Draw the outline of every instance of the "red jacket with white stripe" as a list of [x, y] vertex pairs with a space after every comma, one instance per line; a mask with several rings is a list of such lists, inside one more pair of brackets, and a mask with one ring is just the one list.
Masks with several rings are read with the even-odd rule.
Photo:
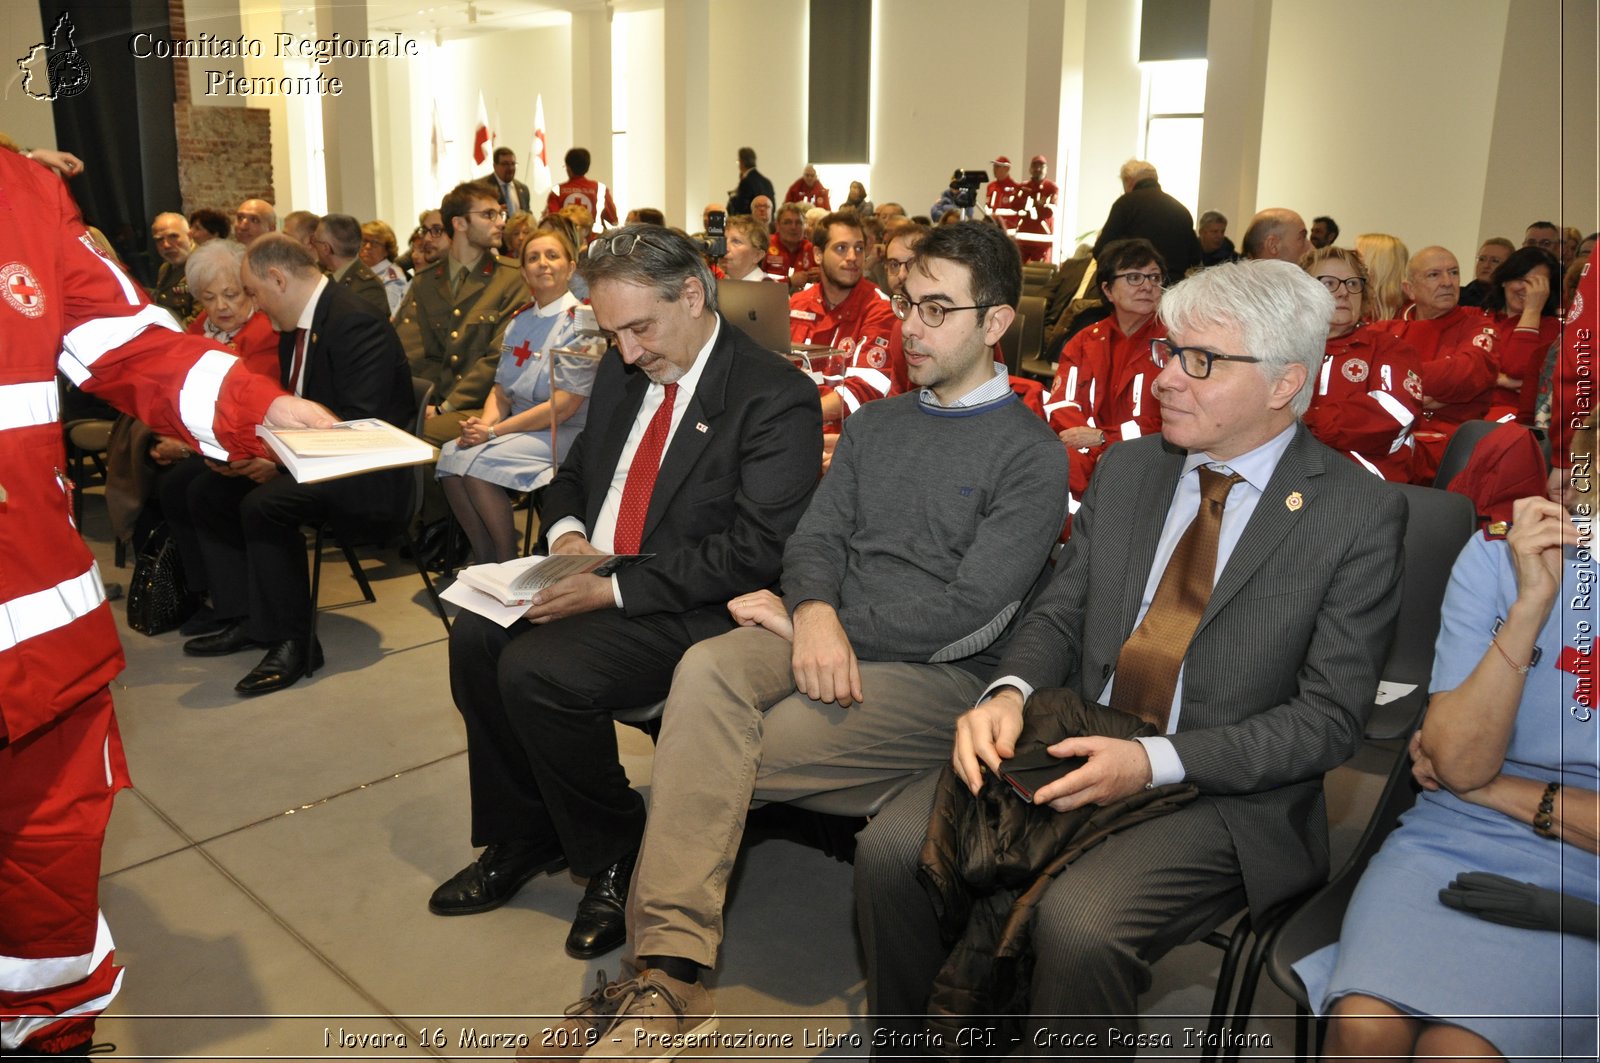
[[785, 247], [777, 235], [773, 234], [770, 239], [768, 252], [763, 261], [763, 270], [771, 279], [787, 284], [794, 272], [809, 270], [820, 265], [821, 255], [809, 239], [803, 238], [798, 248], [792, 251]]
[[1019, 222], [1016, 234], [1018, 240], [1034, 240], [1048, 243], [1053, 230], [1053, 209], [1059, 191], [1056, 185], [1047, 179], [1019, 183], [1014, 197], [1019, 214]]
[[1506, 314], [1486, 314], [1485, 321], [1495, 334], [1494, 349], [1500, 374], [1521, 381], [1518, 388], [1495, 386], [1489, 418], [1497, 420], [1517, 420], [1531, 424], [1538, 383], [1550, 346], [1560, 338], [1561, 318], [1553, 316], [1541, 316], [1538, 330], [1518, 327], [1519, 318]]
[[806, 185], [804, 179], [800, 178], [795, 181], [786, 192], [783, 202], [805, 203], [831, 211], [829, 190], [819, 181], [810, 186]]
[[548, 195], [546, 207], [549, 214], [558, 213], [563, 206], [577, 204], [585, 207], [590, 213], [595, 227], [603, 228], [618, 224], [618, 214], [610, 190], [605, 185], [585, 176], [572, 178], [554, 187]]
[[798, 345], [822, 345], [845, 353], [850, 359], [840, 386], [821, 385], [821, 394], [837, 391], [843, 403], [843, 416], [847, 417], [863, 403], [894, 393], [896, 379], [905, 380], [904, 360], [892, 343], [898, 321], [885, 294], [871, 281], [861, 279], [838, 306], [827, 307], [821, 282], [794, 294], [790, 301], [791, 342]]
[[1309, 409], [1301, 418], [1316, 438], [1375, 474], [1394, 482], [1410, 481], [1413, 449], [1411, 432], [1420, 413], [1423, 390], [1419, 359], [1414, 348], [1379, 325], [1363, 325], [1347, 335], [1329, 340]]
[[[1121, 332], [1114, 314], [1078, 332], [1063, 348], [1055, 379], [1045, 399], [1044, 410], [1052, 430], [1058, 433], [1070, 428], [1089, 427], [1104, 431], [1107, 444], [1159, 432], [1161, 427], [1160, 407], [1150, 389], [1159, 370], [1150, 358], [1150, 341], [1166, 336], [1165, 326], [1154, 315], [1130, 337]], [[1081, 500], [1104, 445], [1086, 448], [1069, 448], [1071, 498]]]
[[1483, 417], [1489, 408], [1491, 392], [1497, 376], [1497, 363], [1494, 357], [1495, 333], [1489, 318], [1476, 308], [1458, 306], [1439, 318], [1424, 320], [1413, 317], [1414, 307], [1408, 307], [1400, 320], [1384, 322], [1380, 325], [1414, 348], [1419, 358], [1424, 397], [1445, 404], [1435, 410], [1424, 410], [1417, 427], [1455, 425]]
[[111, 680], [124, 665], [115, 627], [93, 559], [74, 526], [55, 375], [58, 369], [72, 382], [215, 459], [261, 453], [253, 431], [280, 390], [275, 383], [247, 371], [232, 353], [208, 340], [183, 334], [168, 313], [148, 303], [142, 289], [92, 243], [63, 183], [54, 173], [9, 151], [0, 151], [0, 406], [0, 608], [0, 722], [12, 743], [61, 716]]

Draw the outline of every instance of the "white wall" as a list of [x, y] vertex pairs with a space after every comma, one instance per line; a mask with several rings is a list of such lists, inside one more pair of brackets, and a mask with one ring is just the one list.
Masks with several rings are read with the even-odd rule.
[[[1465, 263], [1479, 243], [1479, 215], [1491, 167], [1515, 167], [1518, 180], [1534, 180], [1555, 158], [1556, 137], [1549, 136], [1547, 152], [1490, 159], [1490, 138], [1499, 82], [1494, 73], [1506, 34], [1508, 0], [1344, 0], [1333, 18], [1325, 6], [1278, 0], [1272, 11], [1256, 207], [1283, 206], [1298, 210], [1309, 222], [1314, 215], [1329, 214], [1340, 223], [1344, 245], [1366, 231], [1391, 232], [1413, 249], [1436, 243], [1450, 248]], [[1556, 86], [1555, 77], [1521, 79]], [[1233, 231], [1242, 235], [1243, 217]]]
[[[0, 43], [7, 62], [0, 69], [0, 129], [15, 140], [19, 147], [56, 147], [57, 143], [52, 103], [29, 98], [22, 90], [22, 74], [15, 64], [15, 60], [24, 56], [32, 45], [45, 42], [45, 29], [42, 25], [39, 7], [36, 3], [0, 3]], [[87, 147], [82, 145], [61, 145], [88, 159]], [[36, 81], [32, 87], [39, 92]]]
[[1083, 31], [1083, 97], [1077, 215], [1063, 218], [1067, 240], [1087, 230], [1098, 229], [1116, 198], [1123, 193], [1117, 172], [1124, 162], [1135, 155], [1140, 141], [1141, 74], [1136, 62], [1140, 3], [1136, 0], [1093, 0], [1087, 5]]
[[[620, 215], [640, 206], [666, 207], [667, 190], [665, 124], [666, 120], [665, 99], [664, 11], [659, 8], [615, 13], [613, 17], [613, 35], [621, 47], [613, 52], [613, 95], [614, 131], [626, 130], [625, 157], [616, 159], [616, 180], [624, 195], [616, 202]], [[604, 174], [592, 174], [596, 179], [605, 180]]]
[[808, 4], [803, 0], [710, 0], [710, 108], [707, 116], [706, 158], [685, 160], [692, 169], [698, 162], [705, 176], [696, 188], [703, 193], [698, 203], [690, 198], [685, 217], [676, 222], [698, 231], [701, 208], [711, 201], [723, 201], [738, 182], [737, 151], [743, 145], [756, 149], [759, 170], [772, 181], [780, 197], [806, 164], [807, 46]]
[[[374, 117], [385, 129], [376, 139], [375, 173], [378, 177], [378, 215], [391, 223], [402, 240], [414, 225], [418, 211], [437, 206], [443, 194], [459, 182], [489, 174], [492, 165], [474, 163], [471, 152], [480, 88], [498, 146], [510, 147], [518, 154], [518, 178], [527, 183], [532, 171], [530, 155], [537, 97], [543, 93], [548, 151], [555, 182], [564, 178], [559, 159], [572, 142], [570, 92], [573, 74], [568, 26], [497, 32], [438, 44], [421, 38], [422, 56], [403, 63], [384, 63], [382, 74], [374, 78]], [[446, 142], [436, 174], [432, 164], [432, 126], [435, 107]]]
[[875, 202], [900, 201], [910, 214], [926, 213], [945, 187], [956, 167], [989, 169], [995, 155], [1007, 155], [1015, 164], [1025, 150], [1023, 137], [1028, 0], [992, 0], [977, 7], [968, 0], [879, 0], [880, 35], [883, 51], [872, 180], [867, 189]]

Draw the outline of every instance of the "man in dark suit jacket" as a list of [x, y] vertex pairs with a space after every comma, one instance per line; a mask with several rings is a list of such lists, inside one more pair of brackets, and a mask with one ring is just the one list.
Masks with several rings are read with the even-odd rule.
[[614, 347], [599, 365], [586, 425], [546, 493], [540, 518], [554, 554], [645, 553], [650, 559], [608, 577], [577, 574], [536, 595], [525, 617], [507, 629], [471, 614], [457, 619], [451, 638], [451, 689], [467, 728], [474, 845], [487, 846], [479, 858], [433, 892], [429, 909], [440, 915], [471, 914], [500, 906], [535, 874], [567, 865], [589, 881], [575, 934], [597, 914], [619, 913], [646, 815], [617, 758], [612, 709], [649, 705], [665, 697], [678, 659], [690, 645], [733, 627], [725, 602], [751, 588], [773, 586], [779, 574], [784, 543], [798, 522], [818, 477], [820, 410], [815, 387], [784, 358], [760, 349], [715, 311], [715, 285], [699, 251], [687, 238], [656, 226], [634, 224], [593, 243], [581, 266], [599, 325]]
[[[1091, 480], [1054, 580], [1019, 628], [983, 700], [958, 723], [954, 760], [970, 788], [1014, 753], [1025, 698], [1038, 688], [1070, 686], [1087, 702], [1101, 701], [1156, 723], [1161, 736], [1134, 740], [1079, 736], [1049, 747], [1056, 757], [1086, 757], [1088, 763], [1039, 788], [1034, 802], [1060, 810], [1117, 800], [1149, 786], [1188, 781], [1201, 796], [1176, 812], [1138, 824], [1086, 853], [1053, 883], [1035, 913], [1031, 1007], [1042, 1047], [1093, 1034], [1093, 1052], [1132, 1056], [1133, 1041], [1107, 1042], [1107, 1030], [1136, 1031], [1136, 997], [1150, 986], [1150, 965], [1167, 950], [1215, 926], [1245, 905], [1260, 910], [1324, 879], [1329, 864], [1322, 776], [1358, 750], [1397, 611], [1405, 510], [1401, 495], [1313, 439], [1297, 419], [1309, 400], [1332, 308], [1319, 284], [1286, 262], [1217, 265], [1167, 293], [1159, 310], [1171, 333], [1154, 391], [1163, 408], [1163, 435], [1121, 443], [1107, 451]], [[868, 961], [869, 1007], [888, 1024], [914, 1030], [944, 956], [931, 906], [914, 876], [932, 792], [921, 783], [904, 793], [862, 834], [855, 890]], [[1163, 693], [1141, 695], [1136, 647], [1172, 612], [1158, 592], [1165, 576], [1183, 577], [1179, 540], [1211, 508], [1216, 547], [1202, 580], [1213, 588], [1179, 642]], [[1202, 480], [1239, 475], [1221, 502], [1201, 499]]]
[[[300, 484], [266, 458], [211, 465], [216, 474], [198, 477], [186, 496], [205, 559], [216, 615], [226, 626], [216, 634], [189, 640], [183, 650], [193, 656], [219, 656], [254, 647], [268, 648], [260, 664], [235, 685], [239, 694], [254, 695], [284, 689], [321, 664], [321, 650], [310, 638], [310, 593], [302, 526], [329, 518], [346, 528], [391, 526], [405, 517], [407, 469], [395, 469], [313, 484]], [[266, 234], [251, 244], [241, 265], [240, 282], [280, 333], [281, 385], [290, 392], [323, 403], [341, 419], [380, 418], [405, 427], [414, 419], [414, 398], [403, 349], [391, 324], [355, 295], [323, 276], [310, 249], [284, 234]]]
[[776, 193], [772, 182], [756, 169], [756, 154], [753, 148], [741, 147], [738, 152], [740, 178], [737, 188], [731, 191], [727, 204], [727, 214], [732, 216], [752, 213], [752, 202], [759, 197], [764, 196], [776, 203]]
[[532, 208], [529, 187], [524, 183], [515, 179], [518, 161], [515, 152], [507, 147], [500, 147], [493, 153], [493, 173], [484, 180], [493, 183], [500, 203], [506, 209], [509, 218], [519, 212], [531, 212]]
[[1093, 249], [1097, 260], [1101, 249], [1115, 240], [1137, 237], [1147, 238], [1160, 251], [1166, 264], [1167, 283], [1182, 280], [1189, 270], [1200, 262], [1201, 250], [1192, 215], [1183, 204], [1161, 189], [1156, 168], [1147, 161], [1131, 160], [1122, 166], [1120, 173], [1124, 194], [1115, 201], [1100, 231]]

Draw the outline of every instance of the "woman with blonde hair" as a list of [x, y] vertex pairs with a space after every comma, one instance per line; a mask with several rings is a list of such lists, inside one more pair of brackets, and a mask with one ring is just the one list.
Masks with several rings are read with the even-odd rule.
[[1315, 437], [1381, 478], [1406, 483], [1411, 477], [1414, 446], [1410, 433], [1421, 412], [1423, 393], [1417, 350], [1369, 318], [1373, 285], [1360, 252], [1332, 246], [1307, 252], [1299, 264], [1333, 295], [1335, 308], [1330, 324], [1324, 359], [1304, 422]]
[[407, 274], [394, 262], [398, 255], [398, 245], [395, 233], [388, 224], [380, 220], [373, 220], [361, 224], [361, 242], [359, 258], [383, 284], [391, 315], [395, 313], [404, 296], [408, 283]]
[[577, 335], [572, 313], [579, 301], [569, 288], [576, 266], [576, 249], [566, 235], [552, 229], [538, 229], [524, 242], [521, 271], [532, 297], [512, 318], [504, 331], [495, 382], [481, 416], [463, 419], [459, 440], [445, 444], [436, 466], [442, 489], [471, 544], [476, 562], [506, 562], [517, 555], [510, 491], [530, 491], [546, 483], [584, 424], [597, 360], [561, 350]]
[[1406, 301], [1402, 289], [1402, 283], [1406, 277], [1410, 254], [1405, 244], [1396, 237], [1385, 233], [1363, 233], [1356, 238], [1355, 248], [1365, 266], [1368, 299], [1366, 321], [1384, 321], [1398, 318]]

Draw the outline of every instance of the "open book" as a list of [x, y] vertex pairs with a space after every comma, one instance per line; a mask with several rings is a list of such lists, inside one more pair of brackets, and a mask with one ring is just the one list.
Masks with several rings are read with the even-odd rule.
[[641, 562], [655, 555], [649, 554], [622, 555], [606, 554], [561, 554], [548, 556], [529, 556], [501, 563], [474, 565], [459, 571], [458, 580], [508, 606], [527, 606], [536, 593], [571, 575], [589, 573], [604, 577]]
[[433, 446], [382, 419], [370, 418], [343, 422], [327, 429], [273, 428], [263, 425], [256, 426], [256, 433], [299, 483], [314, 483], [389, 468], [421, 464], [434, 461], [438, 453]]

